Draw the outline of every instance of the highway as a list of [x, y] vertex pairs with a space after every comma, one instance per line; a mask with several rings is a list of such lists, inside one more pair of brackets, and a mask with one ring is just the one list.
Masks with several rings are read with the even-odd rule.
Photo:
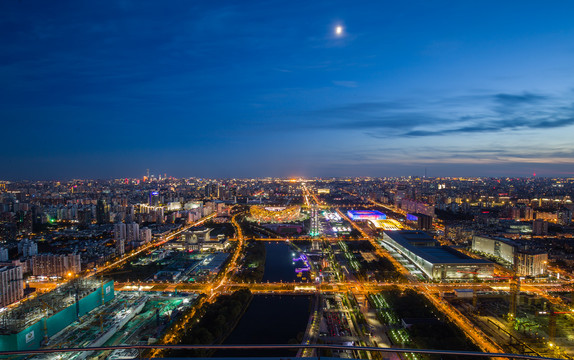
[[[200, 299], [200, 301], [193, 307], [191, 312], [175, 324], [173, 328], [167, 331], [160, 340], [160, 344], [177, 344], [181, 336], [181, 331], [189, 322], [194, 320], [198, 311], [206, 304], [215, 302], [218, 296], [225, 293], [226, 285], [229, 280], [237, 270], [237, 261], [243, 250], [244, 244], [244, 240], [243, 231], [237, 221], [237, 217], [241, 214], [235, 214], [232, 218], [231, 222], [235, 229], [236, 235], [236, 246], [230, 260], [225, 267], [220, 273], [221, 276], [216, 277], [215, 284], [205, 284], [203, 288], [199, 288], [191, 291], [196, 293], [199, 292], [206, 294], [206, 297]], [[155, 357], [161, 355], [162, 349], [154, 349], [151, 353], [150, 357]], [[175, 291], [177, 288], [177, 284], [167, 284], [173, 286], [160, 291]], [[144, 284], [135, 284], [136, 287], [143, 289]], [[158, 286], [156, 285], [147, 290], [153, 291]], [[185, 291], [183, 288], [177, 291]]]

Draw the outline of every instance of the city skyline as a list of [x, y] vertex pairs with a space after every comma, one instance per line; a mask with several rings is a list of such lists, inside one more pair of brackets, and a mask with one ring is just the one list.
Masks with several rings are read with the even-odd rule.
[[569, 176], [574, 175], [574, 146], [571, 139], [574, 122], [574, 25], [570, 20], [574, 5], [565, 1], [542, 7], [539, 2], [521, 2], [520, 7], [507, 3], [408, 2], [403, 4], [360, 2], [264, 3], [225, 2], [191, 4], [182, 1], [165, 4], [124, 1], [116, 3], [64, 2], [53, 4], [31, 1], [8, 1], [0, 4], [0, 39], [4, 45], [0, 50], [0, 111], [5, 133], [0, 159], [4, 165], [1, 180], [141, 177], [146, 169], [178, 177], [237, 178], [255, 177], [408, 176], [430, 176]]

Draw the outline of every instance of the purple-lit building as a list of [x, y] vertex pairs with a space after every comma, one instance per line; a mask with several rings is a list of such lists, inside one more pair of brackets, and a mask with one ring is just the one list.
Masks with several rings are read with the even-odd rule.
[[355, 221], [358, 220], [382, 220], [386, 219], [386, 214], [376, 210], [350, 210], [346, 212], [350, 219]]
[[432, 217], [425, 214], [417, 213], [408, 213], [406, 216], [407, 223], [413, 227], [418, 230], [428, 230], [432, 229]]

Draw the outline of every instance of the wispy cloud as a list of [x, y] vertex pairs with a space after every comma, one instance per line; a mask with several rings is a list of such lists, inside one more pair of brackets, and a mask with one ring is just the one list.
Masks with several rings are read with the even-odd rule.
[[553, 96], [528, 92], [514, 94], [502, 93], [434, 99], [386, 100], [376, 102], [354, 103], [313, 112], [313, 116], [323, 119], [330, 119], [329, 123], [318, 121], [309, 126], [319, 128], [327, 126], [331, 129], [343, 129], [368, 130], [368, 135], [377, 138], [400, 137], [435, 137], [455, 134], [494, 133], [532, 129], [540, 130], [574, 126], [574, 104], [569, 96]]
[[[419, 166], [427, 164], [446, 165], [462, 165], [511, 164], [541, 164], [574, 165], [574, 148], [566, 144], [542, 149], [534, 149], [528, 146], [516, 146], [511, 148], [503, 146], [490, 148], [480, 147], [445, 146], [441, 148], [426, 146], [416, 146], [407, 150], [403, 148], [380, 148], [365, 150], [350, 150], [336, 160], [341, 163], [355, 164], [408, 165]], [[418, 154], [413, 157], [413, 153]]]
[[522, 94], [507, 94], [503, 93], [497, 94], [493, 96], [495, 100], [502, 104], [512, 106], [516, 105], [527, 104], [538, 103], [544, 100], [548, 99], [548, 97], [543, 95], [526, 92]]

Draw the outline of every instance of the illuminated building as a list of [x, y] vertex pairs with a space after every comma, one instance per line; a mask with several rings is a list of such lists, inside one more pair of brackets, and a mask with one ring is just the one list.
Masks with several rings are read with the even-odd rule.
[[394, 219], [390, 219], [378, 220], [370, 220], [368, 221], [376, 227], [374, 228], [385, 230], [402, 230], [404, 227], [402, 223]]
[[32, 257], [32, 270], [34, 276], [53, 276], [66, 277], [69, 273], [74, 274], [81, 272], [81, 263], [79, 254], [58, 255], [50, 254], [43, 254]]
[[131, 242], [136, 242], [140, 240], [140, 237], [139, 224], [135, 223], [131, 223], [129, 224], [125, 224], [126, 226], [126, 241]]
[[311, 236], [318, 236], [320, 232], [319, 229], [319, 222], [318, 209], [316, 205], [314, 205], [311, 210], [311, 226], [309, 234]]
[[116, 239], [116, 254], [120, 256], [123, 256], [125, 253], [125, 239]]
[[360, 220], [382, 220], [386, 219], [386, 214], [376, 210], [349, 210], [347, 213], [350, 219], [355, 221]]
[[151, 191], [149, 194], [149, 205], [153, 207], [155, 207], [159, 206], [159, 192], [157, 191]]
[[532, 226], [532, 231], [533, 235], [538, 236], [547, 235], [548, 233], [548, 222], [544, 220], [540, 219], [537, 219], [533, 221]]
[[140, 241], [142, 241], [144, 243], [149, 243], [152, 239], [152, 233], [151, 229], [150, 229], [146, 227], [140, 229]]
[[2, 290], [0, 293], [0, 307], [4, 307], [19, 300], [24, 297], [23, 288], [23, 279], [22, 268], [19, 266], [2, 266], [0, 269], [0, 289]]
[[211, 240], [210, 233], [213, 229], [208, 228], [198, 230], [188, 231], [184, 233], [185, 249], [193, 251], [202, 251], [211, 249], [216, 250], [223, 250], [229, 246], [229, 242], [227, 238], [223, 235], [218, 235], [217, 240]]
[[255, 205], [250, 207], [250, 219], [257, 222], [264, 223], [290, 222], [295, 221], [302, 220], [301, 210], [300, 206], [278, 207], [266, 207]]
[[432, 229], [432, 217], [425, 214], [417, 213], [409, 213], [406, 217], [407, 221], [410, 225], [414, 227], [418, 230], [428, 230]]
[[114, 226], [113, 235], [115, 240], [125, 240], [126, 238], [127, 229], [126, 224], [122, 223], [115, 223]]
[[518, 242], [504, 238], [480, 236], [474, 236], [472, 242], [472, 250], [492, 256], [507, 264], [512, 265], [517, 261], [517, 271], [518, 275], [527, 276], [534, 276], [545, 275], [547, 268], [548, 254], [542, 251], [538, 251], [529, 249], [524, 245]]
[[446, 246], [442, 246], [434, 238], [422, 231], [418, 231], [403, 230], [401, 231], [385, 231], [383, 237], [383, 243], [392, 248], [406, 258], [429, 278], [433, 280], [457, 280], [472, 279], [476, 278], [481, 279], [490, 279], [493, 275], [493, 264], [485, 260], [472, 258]]
[[177, 211], [181, 210], [182, 207], [180, 202], [178, 201], [174, 202], [169, 202], [167, 205], [167, 210], [170, 211]]
[[98, 224], [103, 224], [108, 223], [110, 218], [109, 215], [109, 206], [107, 205], [105, 200], [100, 198], [97, 203], [96, 208], [96, 219]]

